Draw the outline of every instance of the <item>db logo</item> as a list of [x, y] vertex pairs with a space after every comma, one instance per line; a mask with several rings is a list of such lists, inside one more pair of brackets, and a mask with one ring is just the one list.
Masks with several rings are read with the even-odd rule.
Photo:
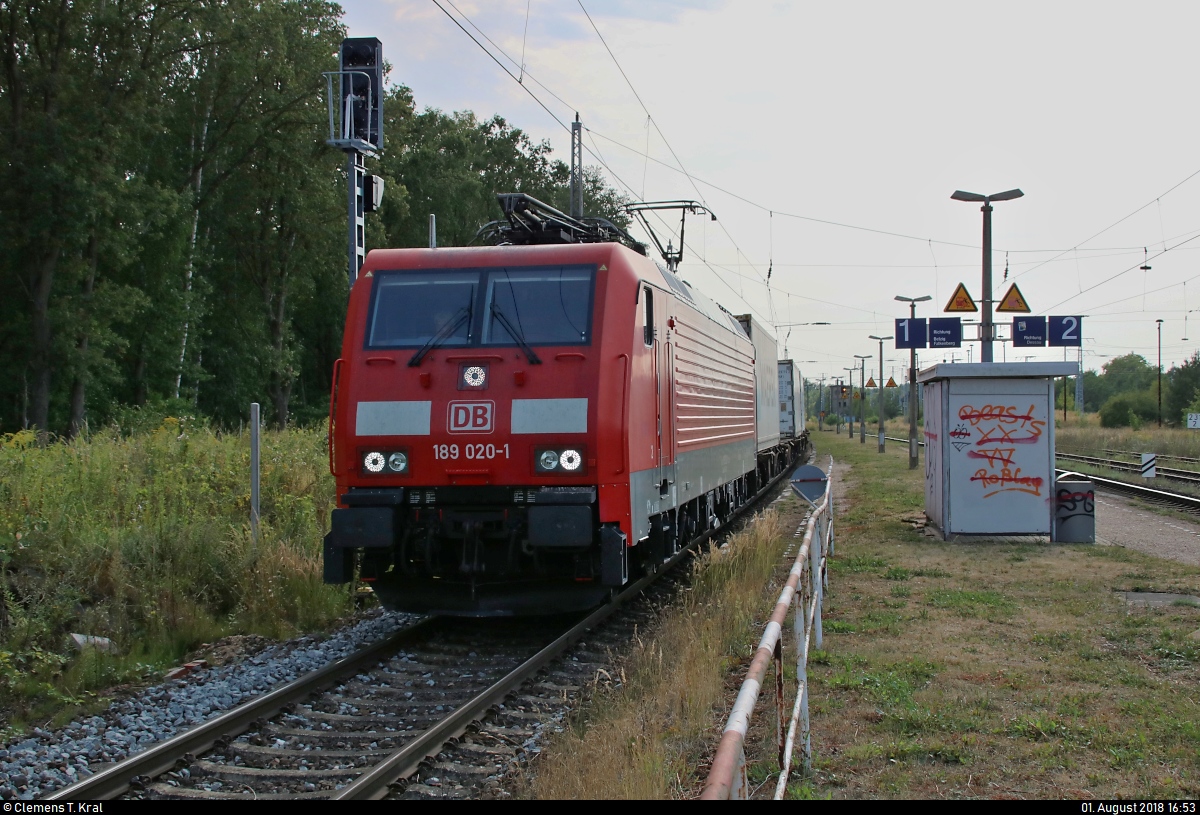
[[448, 433], [492, 433], [493, 427], [494, 401], [479, 402], [453, 401], [448, 404]]

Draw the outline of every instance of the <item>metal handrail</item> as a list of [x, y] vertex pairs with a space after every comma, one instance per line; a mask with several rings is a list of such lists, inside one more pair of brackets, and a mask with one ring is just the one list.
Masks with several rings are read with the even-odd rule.
[[[827, 560], [834, 550], [832, 480], [833, 460], [831, 456], [823, 496], [808, 517], [802, 544], [752, 661], [727, 722], [701, 796], [705, 800], [747, 799], [752, 794], [748, 786], [745, 753], [745, 739], [768, 667], [773, 663], [775, 671], [778, 752], [781, 770], [774, 796], [776, 800], [782, 799], [789, 778], [798, 729], [805, 773], [810, 773], [812, 756], [808, 695], [807, 663], [810, 639], [815, 639], [815, 646], [821, 649], [823, 638], [821, 612], [827, 580]], [[785, 735], [783, 726], [785, 691], [783, 676], [783, 628], [787, 615], [793, 609], [797, 677], [794, 704]]]

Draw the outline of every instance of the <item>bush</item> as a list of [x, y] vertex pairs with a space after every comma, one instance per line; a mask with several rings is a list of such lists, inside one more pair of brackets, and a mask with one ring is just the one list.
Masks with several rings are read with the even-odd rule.
[[1148, 392], [1128, 392], [1111, 396], [1101, 407], [1099, 413], [1101, 426], [1106, 428], [1125, 427], [1139, 428], [1143, 422], [1156, 421], [1158, 413], [1156, 395]]
[[[165, 665], [199, 644], [231, 632], [281, 636], [318, 629], [348, 611], [348, 593], [321, 581], [321, 542], [334, 500], [334, 484], [327, 472], [324, 428], [292, 429], [262, 435], [262, 517], [258, 541], [249, 533], [248, 433], [216, 433], [200, 421], [159, 416], [149, 409], [86, 439], [38, 447], [31, 431], [0, 436], [0, 719], [33, 714], [25, 702], [47, 695], [47, 683], [67, 694], [105, 678], [116, 668], [140, 671], [138, 663]], [[129, 665], [79, 667], [68, 636], [72, 632], [112, 638]]]

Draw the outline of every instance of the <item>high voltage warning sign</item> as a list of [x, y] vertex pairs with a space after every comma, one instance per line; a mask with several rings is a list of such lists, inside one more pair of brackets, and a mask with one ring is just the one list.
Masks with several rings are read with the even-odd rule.
[[864, 387], [872, 388], [876, 387], [875, 381], [872, 377], [868, 379]]
[[1001, 312], [1030, 313], [1031, 309], [1016, 284], [1013, 283], [998, 305], [996, 311]]
[[885, 387], [890, 388], [898, 387], [896, 381], [895, 383], [894, 377], [889, 377]]
[[960, 282], [951, 297], [944, 310], [946, 312], [976, 312], [978, 309], [973, 299], [966, 289], [964, 284]]

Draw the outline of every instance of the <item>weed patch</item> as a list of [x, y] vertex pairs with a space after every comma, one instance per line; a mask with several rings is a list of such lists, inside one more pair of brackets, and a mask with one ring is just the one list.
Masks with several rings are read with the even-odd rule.
[[821, 700], [820, 713], [813, 718], [813, 743], [819, 769], [809, 794], [831, 793], [834, 798], [1014, 797], [1040, 799], [1132, 797], [1190, 799], [1200, 794], [1200, 697], [1191, 692], [1200, 677], [1200, 642], [1189, 637], [1200, 625], [1200, 612], [1185, 604], [1148, 608], [1122, 603], [1112, 592], [1142, 588], [1188, 595], [1200, 593], [1200, 569], [1113, 546], [958, 544], [894, 533], [895, 519], [921, 510], [924, 500], [922, 471], [907, 471], [902, 456], [879, 455], [841, 440], [818, 437], [818, 444], [851, 466], [852, 483], [837, 554], [854, 565], [831, 576], [827, 615], [855, 632], [851, 635], [827, 628], [822, 660], [810, 663], [811, 698]]

